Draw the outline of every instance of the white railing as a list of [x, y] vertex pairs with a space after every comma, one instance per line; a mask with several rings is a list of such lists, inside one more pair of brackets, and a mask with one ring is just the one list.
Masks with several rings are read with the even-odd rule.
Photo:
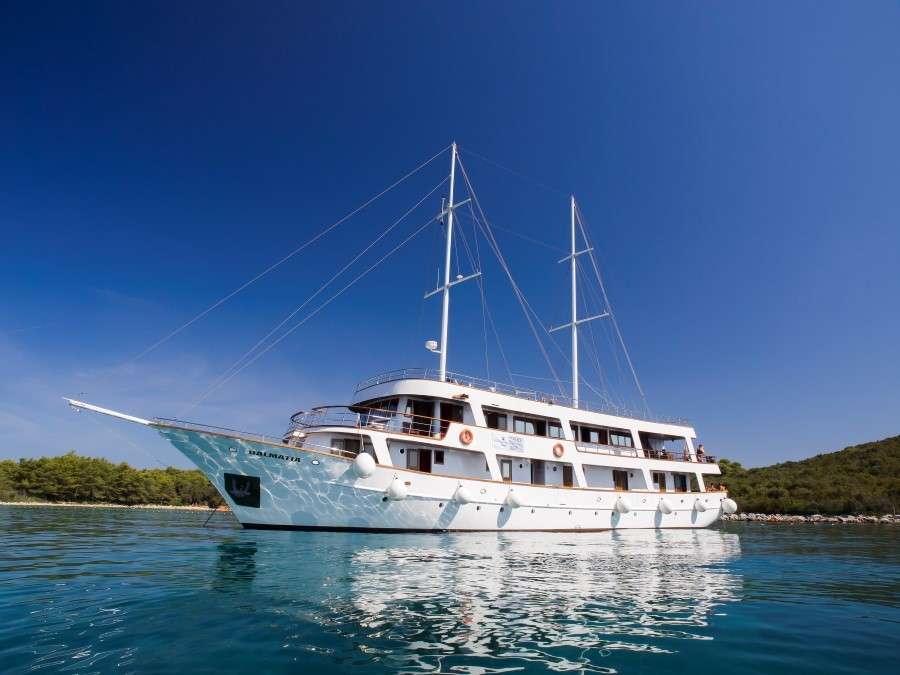
[[[563, 394], [552, 394], [519, 387], [509, 384], [452, 372], [447, 372], [445, 382], [503, 394], [534, 401], [572, 406], [571, 398]], [[408, 368], [388, 371], [371, 377], [358, 383], [355, 390], [356, 394], [374, 386], [390, 382], [409, 379], [417, 379], [441, 382], [438, 369]], [[579, 409], [633, 419], [686, 426], [691, 425], [687, 419], [673, 417], [650, 415], [626, 408], [601, 403], [579, 401]]]
[[641, 457], [640, 451], [633, 447], [613, 446], [601, 444], [588, 443], [580, 441], [576, 443], [576, 447], [579, 452], [631, 457]]

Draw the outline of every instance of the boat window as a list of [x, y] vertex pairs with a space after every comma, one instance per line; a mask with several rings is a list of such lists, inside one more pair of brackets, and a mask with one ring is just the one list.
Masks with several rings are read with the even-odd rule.
[[554, 438], [563, 438], [563, 433], [561, 424], [553, 421], [548, 422], [548, 433], [549, 437]]
[[360, 450], [360, 440], [357, 438], [333, 438], [332, 440], [331, 447], [344, 453], [355, 455], [359, 454]]
[[443, 465], [444, 463], [444, 450], [434, 450], [434, 464], [438, 464]]
[[674, 484], [674, 492], [687, 492], [687, 476], [684, 474], [677, 473], [673, 474]]
[[485, 418], [487, 427], [490, 428], [505, 431], [508, 429], [507, 422], [507, 416], [506, 414], [493, 411], [485, 411]]
[[394, 413], [398, 410], [399, 398], [391, 398], [376, 400], [366, 403], [359, 407], [354, 406], [350, 409], [360, 414], [360, 426], [373, 426], [379, 428], [388, 423], [392, 418]]
[[666, 485], [665, 474], [662, 472], [653, 472], [653, 479], [654, 487], [660, 492], [666, 492]]
[[628, 491], [628, 472], [624, 470], [617, 470], [613, 469], [613, 478], [615, 490], [620, 491]]
[[406, 433], [422, 435], [430, 435], [432, 430], [432, 419], [434, 411], [434, 402], [426, 400], [408, 399], [406, 405], [405, 415], [409, 417], [403, 422], [403, 432]]
[[440, 434], [445, 434], [451, 422], [463, 423], [463, 405], [452, 403], [442, 401], [440, 404]]
[[606, 429], [581, 425], [573, 425], [576, 436], [581, 442], [599, 445], [608, 445], [608, 433]]
[[371, 409], [383, 412], [396, 412], [399, 404], [399, 398], [391, 398], [387, 399], [377, 400], [367, 404], [366, 407]]
[[515, 416], [514, 419], [514, 431], [517, 433], [545, 436], [547, 435], [547, 424], [545, 420]]
[[612, 430], [609, 434], [609, 444], [613, 446], [624, 447], [634, 447], [633, 440], [630, 432], [624, 431]]

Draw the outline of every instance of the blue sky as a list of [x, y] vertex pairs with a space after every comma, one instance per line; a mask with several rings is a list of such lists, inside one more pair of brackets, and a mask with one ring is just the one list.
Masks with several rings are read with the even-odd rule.
[[[445, 176], [445, 157], [141, 360], [132, 357], [455, 139], [495, 233], [529, 301], [548, 326], [566, 321], [566, 269], [556, 263], [567, 243], [567, 194], [574, 191], [592, 233], [614, 308], [654, 411], [690, 417], [710, 451], [756, 466], [900, 433], [900, 131], [900, 6], [893, 2], [386, 3], [7, 3], [0, 29], [0, 233], [0, 458], [78, 451], [142, 465], [186, 464], [175, 451], [146, 431], [68, 411], [58, 397], [67, 393], [148, 417], [181, 414], [243, 352]], [[187, 415], [212, 424], [280, 433], [290, 412], [316, 404], [346, 402], [356, 381], [385, 368], [435, 365], [421, 343], [439, 335], [439, 302], [421, 297], [434, 284], [442, 242], [433, 226]], [[550, 376], [501, 270], [482, 248], [486, 296], [512, 372], [537, 378]], [[492, 337], [485, 356], [479, 288], [470, 282], [454, 290], [449, 367], [508, 379]], [[598, 362], [617, 400], [634, 403], [636, 396], [603, 325], [595, 327]], [[374, 251], [384, 253], [440, 209], [440, 189]], [[583, 354], [585, 378], [600, 389], [598, 371]], [[558, 350], [549, 346], [559, 372], [568, 369]], [[552, 383], [516, 377], [544, 389]]]

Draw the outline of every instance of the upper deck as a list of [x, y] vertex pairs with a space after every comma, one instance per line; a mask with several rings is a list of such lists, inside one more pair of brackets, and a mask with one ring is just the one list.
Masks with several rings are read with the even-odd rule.
[[[578, 408], [573, 407], [571, 398], [563, 394], [552, 394], [453, 372], [447, 372], [445, 383], [513, 397], [529, 401], [563, 406], [574, 412], [592, 412], [623, 419], [664, 424], [682, 427], [691, 427], [688, 419], [658, 415], [642, 414], [626, 408], [581, 401]], [[367, 391], [388, 383], [412, 380], [423, 380], [431, 382], [441, 382], [438, 369], [408, 368], [384, 372], [359, 382], [356, 386], [354, 394], [355, 402], [368, 397]]]

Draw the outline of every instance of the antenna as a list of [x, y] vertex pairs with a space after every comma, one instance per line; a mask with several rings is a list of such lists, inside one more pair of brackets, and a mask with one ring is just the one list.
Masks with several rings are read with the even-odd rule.
[[571, 323], [551, 328], [549, 332], [554, 332], [571, 327], [572, 401], [572, 407], [579, 408], [578, 340], [578, 325], [590, 321], [608, 316], [608, 312], [579, 319], [577, 317], [577, 257], [593, 250], [589, 247], [577, 252], [576, 231], [576, 204], [574, 195], [570, 195], [571, 228], [571, 242], [570, 255], [558, 261], [560, 263], [570, 260], [571, 274]]

